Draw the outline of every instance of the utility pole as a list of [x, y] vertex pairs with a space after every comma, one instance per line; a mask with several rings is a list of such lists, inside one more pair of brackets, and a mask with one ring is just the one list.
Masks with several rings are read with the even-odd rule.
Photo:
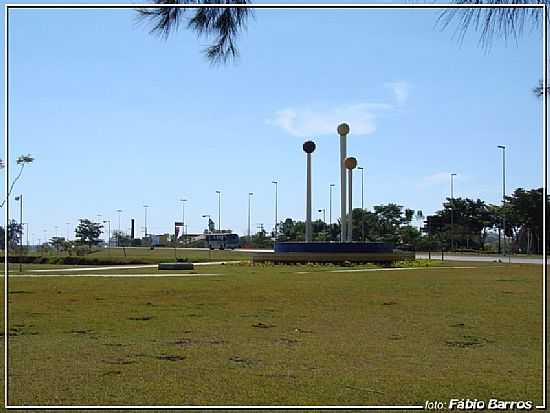
[[275, 239], [277, 239], [278, 231], [278, 181], [272, 181], [272, 182], [275, 186], [275, 220], [274, 231]]
[[451, 250], [454, 251], [454, 195], [453, 182], [453, 178], [458, 174], [454, 173], [450, 173], [451, 194]]
[[329, 225], [332, 225], [332, 190], [334, 186], [335, 188], [335, 184], [330, 184], [329, 187]]
[[144, 219], [145, 217], [144, 224], [144, 231], [145, 235], [144, 238], [147, 238], [147, 210], [149, 207], [149, 205], [144, 205]]
[[[503, 242], [502, 249], [503, 257], [506, 253], [506, 214], [505, 210], [506, 178], [506, 147], [503, 145], [498, 145], [497, 147], [502, 150], [502, 216], [503, 236], [502, 238]], [[500, 241], [500, 236], [499, 239]]]
[[250, 241], [251, 231], [251, 199], [254, 194], [251, 192], [249, 192], [248, 197], [248, 232], [247, 230], [248, 241]]
[[364, 218], [365, 214], [364, 207], [364, 169], [365, 168], [361, 167], [356, 168], [361, 171], [361, 208], [362, 212], [361, 217], [361, 240], [365, 242], [365, 237]]

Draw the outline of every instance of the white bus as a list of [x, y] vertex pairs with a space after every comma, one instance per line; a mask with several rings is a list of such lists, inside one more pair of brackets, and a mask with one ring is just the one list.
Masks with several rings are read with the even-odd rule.
[[206, 234], [206, 240], [208, 248], [212, 250], [214, 249], [218, 249], [222, 250], [227, 249], [232, 249], [239, 248], [240, 244], [239, 243], [239, 237], [237, 234], [225, 233], [220, 234]]

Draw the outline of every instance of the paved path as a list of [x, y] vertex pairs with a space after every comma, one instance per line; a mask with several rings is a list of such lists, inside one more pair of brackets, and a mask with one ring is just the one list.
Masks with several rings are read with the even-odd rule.
[[[467, 255], [446, 255], [445, 253], [444, 258], [445, 261], [457, 261], [480, 262], [500, 262], [504, 263], [523, 264], [534, 264], [543, 265], [543, 259], [541, 258], [508, 257], [496, 256], [489, 256]], [[428, 253], [416, 253], [416, 259], [428, 259]], [[437, 253], [431, 253], [431, 259], [436, 260], [441, 260], [441, 252]]]
[[72, 274], [62, 273], [64, 274], [56, 273], [50, 273], [46, 274], [10, 274], [8, 278], [17, 277], [33, 277], [37, 278], [52, 277], [106, 277], [110, 278], [111, 277], [193, 277], [216, 276], [222, 276], [225, 274], [215, 273], [200, 273], [195, 274], [185, 273], [175, 273], [169, 274], [163, 273], [153, 274], [149, 273], [137, 274], [128, 274], [124, 273], [108, 274], [86, 273]]

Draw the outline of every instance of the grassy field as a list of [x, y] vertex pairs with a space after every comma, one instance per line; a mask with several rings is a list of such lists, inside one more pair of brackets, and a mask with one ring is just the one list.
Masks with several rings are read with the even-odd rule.
[[[17, 277], [10, 280], [9, 298], [10, 318], [10, 404], [73, 405], [127, 404], [192, 405], [339, 405], [422, 404], [427, 400], [446, 400], [453, 398], [528, 400], [541, 403], [541, 266], [528, 265], [471, 264], [472, 268], [449, 268], [444, 265], [471, 266], [464, 262], [410, 270], [384, 271], [356, 271], [366, 267], [341, 268], [332, 266], [265, 266], [233, 265], [196, 267], [196, 277]], [[114, 270], [121, 274], [157, 273], [155, 269]]]
[[223, 251], [217, 250], [210, 251], [208, 250], [188, 249], [156, 248], [152, 250], [148, 248], [112, 248], [108, 249], [97, 250], [91, 253], [78, 257], [73, 254], [72, 257], [62, 253], [58, 254], [52, 253], [43, 256], [36, 253], [28, 254], [28, 256], [35, 257], [42, 257], [49, 260], [51, 264], [58, 264], [64, 259], [79, 259], [78, 265], [129, 265], [138, 263], [143, 264], [157, 264], [163, 262], [174, 262], [178, 259], [194, 262], [222, 261], [237, 260], [246, 260], [250, 259], [250, 254], [242, 252], [227, 250]]

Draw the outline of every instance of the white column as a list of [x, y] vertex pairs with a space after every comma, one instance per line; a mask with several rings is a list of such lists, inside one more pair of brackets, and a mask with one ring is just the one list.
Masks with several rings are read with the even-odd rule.
[[347, 236], [348, 236], [347, 240], [348, 242], [352, 242], [352, 230], [353, 226], [352, 222], [353, 222], [352, 216], [353, 206], [353, 200], [352, 187], [353, 189], [352, 183], [353, 171], [352, 169], [348, 169], [348, 205], [348, 215]]
[[307, 153], [307, 177], [306, 200], [306, 217], [305, 240], [307, 242], [312, 242], [312, 230], [311, 226], [312, 212], [312, 188], [311, 165], [311, 153]]
[[337, 131], [340, 136], [340, 166], [341, 180], [340, 184], [341, 194], [341, 219], [340, 217], [341, 225], [341, 242], [345, 242], [347, 238], [346, 199], [346, 174], [345, 167], [344, 163], [347, 156], [347, 135], [349, 132], [349, 126], [345, 123], [343, 123], [338, 126]]

